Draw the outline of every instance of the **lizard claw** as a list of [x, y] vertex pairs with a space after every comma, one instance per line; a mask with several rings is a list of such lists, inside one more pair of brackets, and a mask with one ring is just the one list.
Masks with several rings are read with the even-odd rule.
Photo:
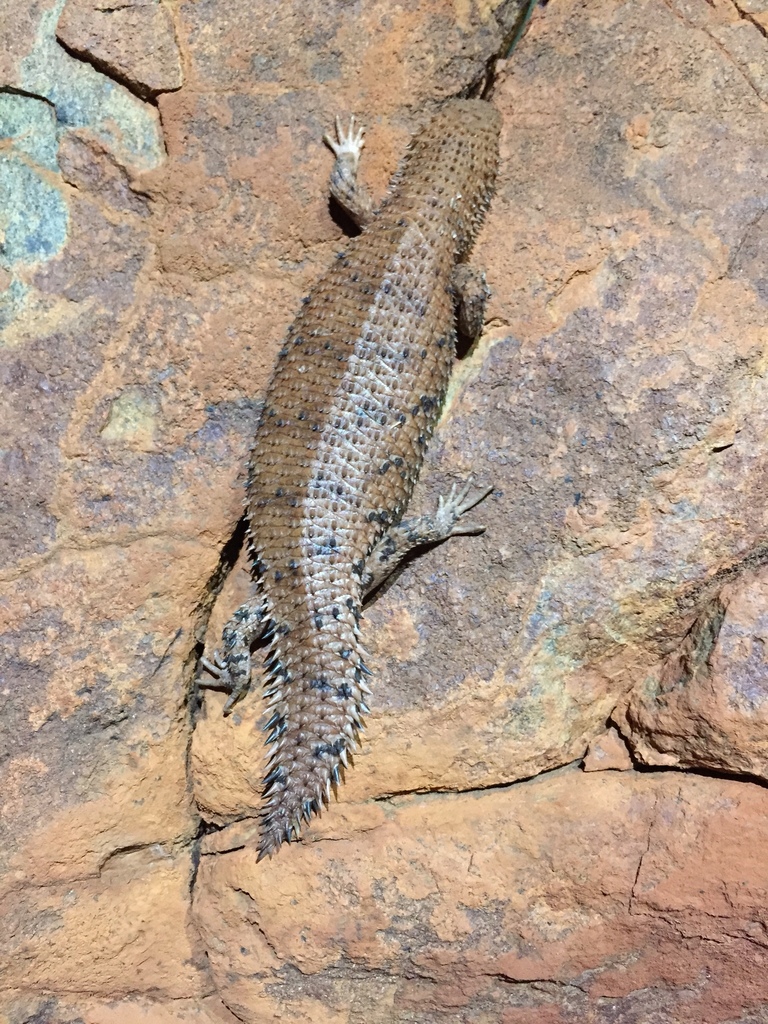
[[212, 656], [212, 661], [202, 656], [199, 661], [200, 666], [213, 677], [212, 680], [198, 679], [198, 686], [211, 689], [219, 689], [230, 692], [232, 688], [232, 684], [228, 665], [226, 661], [221, 655], [217, 649]]
[[209, 681], [198, 677], [197, 682], [198, 687], [223, 691], [228, 694], [222, 712], [226, 717], [230, 713], [233, 707], [244, 695], [248, 691], [250, 683], [250, 672], [241, 680], [235, 681], [231, 672], [230, 665], [217, 649], [212, 656], [212, 661], [202, 656], [199, 663], [213, 678]]
[[478, 492], [467, 500], [473, 485], [473, 479], [471, 475], [462, 486], [453, 485], [447, 497], [440, 496], [438, 500], [438, 508], [436, 518], [444, 524], [445, 537], [472, 534], [478, 534], [485, 531], [485, 526], [470, 523], [462, 524], [459, 521], [462, 516], [481, 502], [494, 490], [492, 485]]
[[336, 140], [328, 132], [323, 137], [325, 142], [333, 152], [337, 160], [344, 158], [348, 158], [356, 169], [364, 143], [364, 130], [362, 126], [355, 129], [355, 116], [350, 117], [349, 129], [345, 131], [342, 127], [341, 119], [337, 116], [335, 120], [336, 134]]
[[214, 650], [212, 657], [212, 661], [204, 657], [200, 658], [199, 664], [215, 678], [219, 680], [226, 669], [226, 664], [218, 650]]

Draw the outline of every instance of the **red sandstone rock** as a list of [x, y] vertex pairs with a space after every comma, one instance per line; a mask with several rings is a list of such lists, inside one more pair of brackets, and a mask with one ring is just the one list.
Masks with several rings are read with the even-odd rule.
[[435, 1020], [573, 1021], [662, 1020], [696, 1024], [733, 1020], [766, 1001], [764, 903], [768, 890], [766, 858], [768, 795], [762, 788], [745, 783], [667, 774], [564, 772], [504, 789], [464, 795], [427, 795], [334, 809], [310, 839], [294, 847], [290, 856], [259, 863], [237, 825], [229, 853], [220, 834], [204, 845], [194, 907], [224, 1001], [246, 1022], [285, 1019], [317, 1023], [354, 1018], [355, 1006], [376, 1006], [380, 1021]]
[[768, 661], [765, 654], [768, 635], [768, 571], [762, 569], [744, 574], [735, 583], [727, 584], [700, 614], [682, 645], [660, 665], [656, 674], [627, 696], [614, 713], [614, 718], [629, 741], [636, 756], [645, 764], [707, 768], [768, 778]]
[[[40, 179], [66, 207], [66, 244], [19, 274], [28, 303], [2, 333], [3, 529], [0, 906], [1, 1020], [99, 1024], [293, 1020], [391, 1023], [758, 1022], [767, 1007], [765, 793], [743, 775], [765, 775], [764, 656], [767, 419], [765, 39], [754, 3], [552, 4], [541, 10], [494, 92], [505, 122], [499, 191], [477, 253], [494, 291], [486, 336], [460, 366], [416, 498], [418, 508], [470, 471], [497, 488], [476, 516], [489, 530], [424, 554], [367, 609], [364, 627], [375, 675], [374, 713], [342, 799], [297, 845], [256, 869], [252, 847], [261, 774], [258, 689], [225, 721], [219, 695], [190, 696], [199, 640], [212, 646], [249, 578], [240, 564], [207, 616], [234, 555], [226, 544], [241, 513], [242, 467], [273, 358], [301, 296], [345, 239], [323, 196], [331, 157], [320, 142], [335, 113], [357, 113], [369, 128], [363, 175], [380, 193], [411, 131], [436, 101], [476, 82], [502, 37], [490, 7], [438, 1], [346, 4], [191, 2], [95, 11], [92, 32], [70, 1], [58, 28], [71, 50], [158, 99], [168, 160], [153, 170], [119, 152], [122, 122], [109, 140], [38, 99], [60, 149]], [[640, 761], [672, 767], [663, 774], [567, 771], [513, 784], [580, 758], [612, 715]], [[53, 6], [0, 3], [11, 32], [0, 57], [3, 82], [19, 89]], [[186, 78], [176, 93], [172, 56], [150, 66], [142, 25], [111, 37], [102, 26], [131, 13], [179, 42]], [[199, 874], [193, 872], [200, 824], [231, 823], [206, 838]], [[692, 766], [743, 774], [740, 780], [702, 779], [677, 769]]]
[[582, 765], [584, 772], [614, 770], [623, 771], [630, 770], [633, 766], [626, 744], [616, 729], [611, 727], [601, 735], [594, 738], [590, 743]]
[[149, 96], [178, 89], [182, 83], [182, 66], [171, 14], [160, 0], [67, 0], [57, 26], [57, 38], [72, 52], [94, 63], [99, 69], [123, 82], [140, 95]]

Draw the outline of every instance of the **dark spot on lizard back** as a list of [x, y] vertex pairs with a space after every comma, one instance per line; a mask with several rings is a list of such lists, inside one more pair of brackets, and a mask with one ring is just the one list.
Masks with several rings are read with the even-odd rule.
[[346, 747], [346, 743], [344, 739], [340, 738], [333, 743], [325, 743], [317, 744], [313, 747], [312, 752], [317, 758], [329, 755], [333, 755], [338, 756]]

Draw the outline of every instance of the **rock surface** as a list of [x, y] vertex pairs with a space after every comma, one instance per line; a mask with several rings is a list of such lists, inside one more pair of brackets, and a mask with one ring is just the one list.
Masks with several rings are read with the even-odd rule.
[[633, 763], [625, 742], [617, 730], [611, 727], [602, 734], [591, 740], [582, 764], [583, 770], [587, 772], [612, 770], [625, 771], [633, 769]]
[[125, 84], [140, 96], [148, 97], [180, 88], [182, 81], [181, 56], [176, 42], [172, 17], [167, 8], [158, 0], [76, 0], [67, 0], [56, 29], [57, 39], [69, 50], [93, 63], [96, 67]]
[[245, 1022], [285, 1019], [310, 1024], [355, 1019], [360, 1007], [367, 1007], [366, 1021], [576, 1022], [587, 1021], [736, 1021], [745, 1005], [765, 1002], [766, 937], [764, 900], [768, 894], [766, 857], [768, 792], [755, 785], [679, 775], [591, 774], [565, 769], [526, 783], [451, 797], [428, 795], [346, 806], [328, 817], [314, 839], [297, 847], [292, 855], [257, 865], [253, 848], [224, 850], [222, 833], [205, 843], [196, 892], [196, 914], [215, 974], [222, 981], [229, 1007]]
[[752, 775], [768, 781], [768, 659], [765, 651], [768, 640], [768, 573], [765, 569], [744, 573], [733, 583], [725, 585], [699, 616], [677, 651], [660, 664], [656, 673], [650, 676], [615, 709], [613, 717], [629, 741], [636, 757], [644, 764], [701, 768]]
[[3, 582], [0, 604], [0, 1024], [309, 1021], [313, 1022], [758, 1024], [768, 1014], [766, 804], [766, 715], [768, 344], [768, 42], [759, 0], [651, 0], [548, 4], [496, 79], [494, 101], [504, 118], [499, 190], [476, 255], [494, 288], [485, 336], [460, 364], [413, 506], [422, 509], [469, 472], [496, 489], [476, 514], [487, 534], [457, 539], [409, 564], [365, 612], [375, 697], [364, 744], [338, 804], [296, 844], [257, 868], [252, 847], [262, 768], [258, 688], [225, 720], [220, 693], [194, 693], [195, 664], [250, 583], [238, 546], [243, 463], [272, 361], [301, 297], [345, 238], [323, 196], [331, 158], [320, 140], [336, 113], [355, 112], [368, 127], [363, 176], [380, 193], [406, 140], [435, 102], [480, 81], [516, 14], [517, 5], [371, 0], [356, 4], [60, 0], [0, 3], [0, 332]]

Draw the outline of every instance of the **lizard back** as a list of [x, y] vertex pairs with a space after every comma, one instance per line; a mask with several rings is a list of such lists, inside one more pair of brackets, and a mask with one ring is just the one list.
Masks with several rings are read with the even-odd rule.
[[491, 197], [498, 158], [499, 115], [484, 101], [450, 101], [413, 140], [376, 216], [319, 280], [287, 334], [270, 383], [251, 458], [248, 486], [249, 539], [272, 641], [267, 661], [270, 753], [265, 784], [260, 856], [272, 852], [322, 807], [356, 743], [365, 707], [366, 669], [359, 628], [365, 560], [388, 527], [399, 521], [410, 497], [442, 405], [455, 356], [455, 315], [451, 279], [454, 267], [468, 255]]

